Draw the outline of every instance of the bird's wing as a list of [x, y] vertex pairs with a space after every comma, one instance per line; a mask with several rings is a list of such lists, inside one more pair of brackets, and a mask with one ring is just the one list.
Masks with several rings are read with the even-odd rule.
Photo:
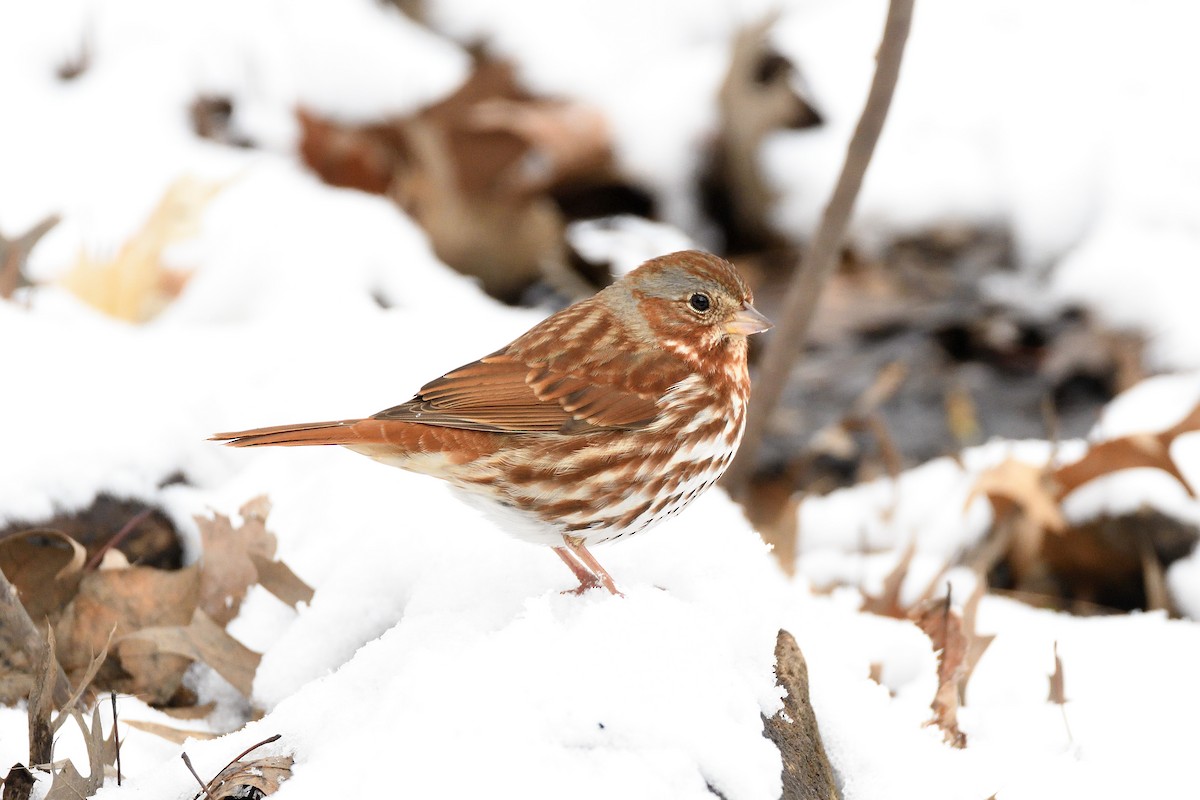
[[409, 421], [432, 425], [497, 432], [554, 432], [578, 434], [605, 429], [637, 429], [651, 424], [661, 412], [658, 401], [671, 387], [690, 374], [683, 363], [659, 351], [648, 351], [621, 341], [610, 347], [588, 346], [583, 338], [575, 348], [564, 343], [577, 341], [559, 314], [545, 322], [555, 321], [554, 337], [538, 336], [540, 325], [503, 350], [459, 368], [425, 385], [411, 401], [375, 414], [376, 419]]

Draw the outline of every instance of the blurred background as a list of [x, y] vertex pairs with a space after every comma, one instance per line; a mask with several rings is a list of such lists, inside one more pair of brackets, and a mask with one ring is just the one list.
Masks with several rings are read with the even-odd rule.
[[[303, 420], [363, 416], [407, 399], [427, 379], [484, 353], [655, 255], [696, 246], [732, 259], [752, 285], [759, 310], [778, 321], [839, 173], [870, 84], [887, 5], [881, 0], [557, 0], [70, 0], [0, 5], [0, 343], [0, 543], [48, 526], [79, 543], [93, 571], [113, 546], [132, 564], [174, 570], [199, 558], [210, 531], [192, 517], [214, 508], [249, 520], [243, 502], [269, 492], [283, 556], [318, 591], [297, 615], [251, 592], [247, 612], [219, 620], [258, 657], [236, 690], [214, 678], [157, 684], [156, 705], [206, 709], [209, 732], [231, 730], [316, 683], [409, 614], [409, 590], [437, 609], [483, 593], [522, 621], [529, 595], [550, 585], [518, 543], [474, 533], [481, 523], [419, 481], [323, 454], [234, 455], [203, 440], [210, 432]], [[724, 612], [729, 631], [767, 629], [766, 658], [785, 605], [825, 694], [815, 693], [840, 783], [942, 775], [941, 738], [919, 739], [935, 686], [960, 694], [992, 638], [974, 633], [976, 604], [1002, 635], [964, 722], [992, 776], [1030, 755], [1050, 753], [1047, 771], [1012, 796], [1032, 797], [1072, 783], [1079, 750], [1060, 751], [1052, 705], [1064, 704], [1057, 641], [1075, 661], [1080, 708], [1093, 708], [1092, 771], [1130, 762], [1128, 731], [1155, 727], [1141, 755], [1174, 765], [1171, 709], [1198, 702], [1191, 673], [1161, 682], [1158, 724], [1112, 715], [1113, 682], [1147, 677], [1111, 655], [1112, 630], [1075, 627], [1076, 617], [1153, 610], [1164, 617], [1128, 616], [1161, 672], [1194, 667], [1195, 633], [1164, 622], [1200, 616], [1200, 508], [1193, 488], [1200, 465], [1200, 199], [1200, 5], [1174, 0], [918, 0], [896, 94], [814, 323], [734, 500], [776, 559], [768, 580], [758, 566], [761, 545], [739, 516], [688, 514], [689, 561], [676, 538], [612, 549], [633, 587], [665, 585], [698, 603], [676, 620], [655, 604], [634, 607], [706, 630]], [[951, 592], [966, 632], [965, 671], [946, 676], [909, 620]], [[922, 797], [987, 796], [965, 767]], [[76, 678], [105, 640], [61, 645]], [[403, 515], [412, 531], [454, 529], [452, 539], [395, 536]], [[839, 710], [876, 701], [880, 684], [887, 704], [854, 717]], [[752, 340], [754, 379], [772, 335]], [[863, 767], [883, 749], [896, 756], [886, 767]], [[947, 742], [963, 734], [939, 712]], [[754, 713], [747, 748], [761, 745]]]
[[[5, 9], [0, 85], [7, 100], [0, 140], [0, 231], [6, 239], [0, 290], [26, 303], [55, 305], [64, 295], [137, 326], [237, 322], [263, 312], [311, 320], [368, 297], [382, 309], [437, 301], [447, 265], [502, 303], [535, 309], [528, 321], [586, 295], [654, 254], [695, 245], [728, 256], [748, 275], [764, 312], [774, 317], [836, 178], [871, 77], [885, 6], [877, 1], [770, 3], [615, 0], [602, 8], [557, 2], [304, 2], [289, 3], [79, 2]], [[836, 275], [754, 466], [754, 518], [764, 528], [791, 516], [798, 493], [825, 493], [999, 437], [1053, 439], [1085, 435], [1109, 399], [1149, 375], [1200, 365], [1200, 319], [1193, 310], [1200, 256], [1200, 112], [1190, 87], [1200, 62], [1190, 37], [1198, 18], [1189, 4], [922, 0], [918, 8], [892, 111], [862, 190]]]

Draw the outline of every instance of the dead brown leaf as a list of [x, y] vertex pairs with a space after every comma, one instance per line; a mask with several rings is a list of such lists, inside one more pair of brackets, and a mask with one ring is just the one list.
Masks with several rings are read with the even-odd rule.
[[177, 720], [194, 720], [203, 719], [209, 716], [215, 708], [216, 704], [213, 700], [204, 704], [178, 707], [165, 707], [157, 710]]
[[106, 737], [103, 733], [98, 706], [93, 710], [91, 726], [86, 722], [78, 709], [71, 709], [69, 716], [75, 719], [83, 735], [88, 754], [89, 773], [85, 778], [71, 760], [64, 760], [45, 765], [52, 776], [52, 783], [45, 800], [80, 800], [94, 795], [103, 784], [107, 770], [115, 763], [117, 757], [116, 728]]
[[210, 784], [212, 795], [217, 800], [228, 798], [244, 798], [247, 788], [259, 790], [264, 795], [275, 794], [282, 783], [292, 776], [293, 759], [289, 756], [267, 756], [263, 758], [257, 758], [249, 762], [240, 762], [231, 764], [212, 780]]
[[425, 230], [438, 257], [459, 271], [478, 278], [490, 294], [512, 302], [541, 277], [567, 295], [591, 294], [596, 290], [572, 269], [565, 240], [565, 218], [549, 191], [563, 184], [609, 176], [612, 172], [609, 130], [598, 111], [571, 103], [535, 97], [521, 87], [510, 64], [483, 59], [455, 93], [411, 117], [355, 128], [324, 120], [306, 111], [299, 112], [303, 138], [300, 149], [306, 163], [330, 183], [386, 194]]
[[10, 535], [0, 540], [0, 570], [18, 590], [20, 599], [31, 619], [38, 621], [55, 617], [77, 590], [86, 556], [84, 547], [68, 536], [56, 530], [34, 529]]
[[1180, 435], [1200, 430], [1200, 403], [1180, 421], [1170, 428], [1158, 433], [1133, 434], [1092, 445], [1081, 459], [1059, 469], [1054, 477], [1059, 488], [1058, 499], [1062, 499], [1085, 483], [1103, 475], [1129, 468], [1148, 467], [1160, 469], [1175, 478], [1191, 497], [1197, 497], [1194, 489], [1180, 471], [1170, 454], [1170, 447]]
[[251, 746], [238, 755], [215, 777], [206, 783], [196, 772], [187, 753], [182, 753], [181, 757], [188, 769], [201, 785], [201, 791], [194, 796], [193, 800], [206, 796], [210, 800], [221, 800], [225, 798], [243, 798], [247, 796], [260, 797], [274, 793], [284, 781], [290, 778], [294, 759], [289, 755], [268, 756], [250, 761], [243, 761], [251, 752], [280, 739], [281, 735], [277, 734]]
[[480, 101], [468, 110], [464, 121], [467, 129], [508, 133], [522, 141], [527, 149], [523, 156], [503, 170], [497, 179], [497, 184], [518, 195], [545, 190], [561, 182], [606, 176], [611, 173], [612, 156], [611, 135], [606, 119], [600, 109], [577, 102], [495, 97]]
[[[28, 699], [27, 716], [29, 735], [29, 769], [14, 767], [5, 785], [4, 800], [23, 800], [28, 797], [33, 785], [31, 770], [49, 773], [52, 777], [52, 784], [46, 795], [47, 800], [73, 800], [92, 796], [103, 782], [105, 766], [112, 764], [116, 757], [115, 732], [108, 738], [103, 736], [98, 707], [94, 709], [91, 728], [87, 725], [79, 709], [74, 706], [59, 714], [58, 720], [52, 724], [52, 716], [56, 706], [53, 697], [55, 684], [60, 671], [54, 654], [55, 642], [52, 630], [48, 630], [39, 655], [34, 683]], [[53, 762], [54, 733], [68, 715], [76, 720], [83, 734], [89, 757], [89, 776], [85, 778], [70, 761]], [[71, 697], [71, 704], [78, 698], [78, 693]]]
[[250, 650], [231, 636], [200, 609], [196, 609], [188, 625], [143, 628], [119, 640], [117, 647], [123, 667], [131, 673], [140, 685], [154, 685], [163, 680], [161, 664], [164, 658], [174, 655], [190, 661], [203, 661], [228, 681], [245, 696], [250, 697], [255, 672], [262, 656]]
[[251, 559], [255, 566], [259, 584], [283, 602], [295, 608], [299, 603], [310, 603], [315, 592], [282, 561], [268, 560], [257, 554], [252, 554]]
[[183, 744], [189, 739], [201, 741], [219, 738], [220, 734], [205, 731], [180, 729], [157, 723], [139, 720], [122, 720], [123, 724], [128, 727], [141, 730], [177, 744]]
[[910, 541], [897, 563], [885, 578], [881, 593], [877, 596], [865, 594], [861, 610], [869, 613], [901, 619], [909, 616], [900, 599], [903, 583], [906, 578], [916, 551], [916, 539]]
[[1043, 531], [1061, 531], [1067, 526], [1059, 507], [1055, 481], [1046, 467], [1034, 465], [1009, 457], [996, 466], [984, 471], [979, 477], [967, 500], [967, 505], [980, 495], [986, 496], [991, 503], [997, 519], [1013, 509], [1018, 509]]
[[[77, 709], [77, 704], [90, 688], [93, 681], [107, 658], [111, 641], [111, 632], [110, 638], [104, 649], [95, 656], [79, 680], [74, 691], [66, 702], [60, 704], [63, 709]], [[65, 714], [60, 714], [54, 724], [54, 732], [58, 730], [66, 719]], [[52, 628], [47, 634], [52, 646], [54, 645], [54, 636]]]
[[948, 595], [945, 599], [928, 601], [913, 613], [913, 619], [930, 638], [938, 658], [938, 687], [931, 705], [934, 716], [929, 724], [936, 724], [943, 732], [946, 742], [957, 748], [963, 748], [966, 744], [966, 736], [958, 727], [957, 718], [960, 684], [964, 674], [967, 649], [967, 641], [962, 629], [961, 616], [951, 607]]
[[53, 781], [46, 795], [45, 800], [82, 800], [92, 796], [99, 787], [93, 786], [90, 777], [83, 777], [71, 761], [67, 760], [52, 765]]
[[245, 519], [243, 525], [235, 529], [228, 517], [218, 514], [211, 518], [196, 516], [195, 520], [200, 530], [202, 541], [200, 580], [200, 606], [212, 620], [223, 626], [236, 616], [249, 587], [258, 581], [258, 573], [252, 557], [256, 555], [264, 559], [272, 559], [277, 544], [274, 535], [266, 531], [263, 518], [253, 517]]
[[0, 529], [0, 540], [34, 527], [59, 531], [87, 548], [89, 558], [85, 570], [93, 569], [102, 550], [105, 556], [117, 549], [125, 555], [129, 563], [177, 570], [182, 564], [182, 547], [173, 523], [159, 508], [139, 500], [118, 497], [101, 492], [84, 508], [58, 510], [52, 517], [27, 521], [16, 521]]
[[370, 126], [347, 126], [322, 118], [302, 108], [297, 111], [300, 130], [299, 152], [305, 163], [327, 183], [336, 186], [355, 189], [381, 195], [386, 193], [395, 173], [403, 164], [403, 136], [397, 126], [385, 124]]
[[270, 511], [270, 502], [264, 495], [248, 501], [239, 511], [244, 523], [235, 530], [229, 518], [219, 514], [211, 518], [195, 517], [202, 536], [203, 552], [201, 566], [201, 608], [218, 624], [225, 625], [236, 616], [250, 586], [258, 583], [284, 602], [294, 607], [300, 602], [309, 602], [314, 592], [283, 563], [274, 559], [277, 543], [276, 536], [266, 529], [266, 520]]
[[[103, 649], [111, 632], [117, 641], [133, 632], [147, 627], [188, 624], [197, 605], [199, 590], [199, 574], [195, 565], [175, 572], [135, 566], [125, 569], [87, 573], [81, 582], [77, 596], [64, 612], [56, 627], [59, 637], [59, 655], [69, 676], [86, 668], [94, 655]], [[186, 659], [173, 657], [160, 664], [160, 686], [150, 686], [128, 682], [116, 660], [110, 658], [102, 671], [103, 685], [148, 696], [157, 702], [164, 702], [171, 697], [189, 663]]]
[[1169, 452], [1169, 440], [1165, 440], [1163, 435], [1140, 434], [1102, 442], [1091, 446], [1083, 458], [1058, 470], [1057, 477], [1061, 487], [1059, 497], [1064, 497], [1085, 483], [1105, 475], [1122, 470], [1140, 467], [1156, 468], [1170, 475], [1178, 481], [1190, 496], [1195, 497], [1195, 491], [1179, 470]]
[[0, 235], [0, 299], [11, 299], [16, 290], [30, 283], [25, 274], [25, 265], [29, 255], [38, 241], [56, 225], [60, 219], [57, 215], [51, 215], [37, 224], [25, 233], [12, 239]]
[[247, 789], [257, 790], [263, 796], [274, 794], [283, 782], [290, 778], [294, 760], [289, 754], [279, 756], [269, 756], [245, 762], [240, 761], [230, 765], [210, 782], [209, 790], [215, 800], [246, 797]]
[[1062, 661], [1058, 651], [1058, 644], [1056, 640], [1053, 646], [1054, 660], [1055, 667], [1053, 672], [1049, 679], [1049, 689], [1048, 702], [1062, 705], [1066, 703], [1064, 674]]
[[1133, 468], [1152, 468], [1171, 476], [1193, 497], [1195, 492], [1169, 453], [1177, 437], [1200, 429], [1200, 404], [1176, 424], [1158, 433], [1138, 433], [1092, 444], [1082, 457], [1052, 470], [1009, 460], [981, 475], [970, 496], [986, 495], [992, 504], [996, 519], [990, 536], [977, 550], [976, 566], [988, 571], [1003, 562], [999, 586], [1044, 605], [1089, 613], [1106, 608], [1171, 608], [1164, 577], [1168, 564], [1190, 551], [1197, 537], [1195, 528], [1147, 510], [1113, 517], [1104, 516], [1069, 526], [1060, 511], [1063, 500], [1078, 488], [1100, 477]]

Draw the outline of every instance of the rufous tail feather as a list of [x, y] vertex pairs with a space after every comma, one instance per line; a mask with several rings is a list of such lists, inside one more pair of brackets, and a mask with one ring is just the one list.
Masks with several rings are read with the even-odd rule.
[[368, 419], [359, 419], [266, 427], [234, 432], [217, 433], [210, 437], [210, 441], [222, 441], [229, 446], [242, 447], [269, 446], [347, 445], [364, 444], [383, 441], [378, 420]]

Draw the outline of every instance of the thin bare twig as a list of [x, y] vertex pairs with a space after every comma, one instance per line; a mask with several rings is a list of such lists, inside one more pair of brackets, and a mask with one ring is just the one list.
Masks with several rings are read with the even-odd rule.
[[110, 698], [113, 716], [113, 733], [118, 786], [122, 786], [122, 771], [120, 749], [121, 742], [120, 741], [118, 727], [117, 699], [115, 691], [110, 690]]
[[910, 26], [914, 0], [890, 0], [882, 41], [876, 57], [877, 66], [863, 111], [849, 145], [840, 176], [823, 214], [821, 222], [802, 262], [789, 287], [777, 325], [757, 372], [758, 378], [749, 410], [746, 432], [739, 452], [724, 478], [724, 485], [735, 496], [741, 493], [754, 469], [756, 457], [766, 433], [771, 415], [784, 390], [793, 364], [807, 335], [822, 291], [837, 264], [841, 245], [855, 201], [890, 107]]
[[[208, 786], [198, 774], [193, 766], [189, 756], [186, 752], [182, 752], [181, 757], [188, 769], [195, 778], [201, 787], [202, 793], [207, 796], [210, 800], [215, 800]], [[196, 797], [201, 796], [197, 793]]]
[[122, 528], [105, 542], [90, 558], [85, 566], [85, 571], [91, 571], [97, 569], [107, 551], [121, 543], [135, 528], [149, 517], [154, 510], [150, 508], [146, 508], [128, 520]]
[[251, 752], [267, 744], [275, 742], [281, 738], [281, 734], [276, 734], [249, 747], [234, 758], [228, 763], [224, 769], [227, 769], [234, 764], [238, 762]]
[[[213, 798], [209, 787], [215, 781], [231, 767], [253, 751], [265, 745], [276, 741], [281, 738], [282, 734], [276, 734], [249, 747], [233, 758], [218, 774], [213, 780], [206, 784], [201, 780], [192, 767], [190, 760], [184, 752], [182, 756], [189, 769], [201, 783], [204, 792], [209, 798]], [[198, 792], [194, 799], [201, 797]]]

